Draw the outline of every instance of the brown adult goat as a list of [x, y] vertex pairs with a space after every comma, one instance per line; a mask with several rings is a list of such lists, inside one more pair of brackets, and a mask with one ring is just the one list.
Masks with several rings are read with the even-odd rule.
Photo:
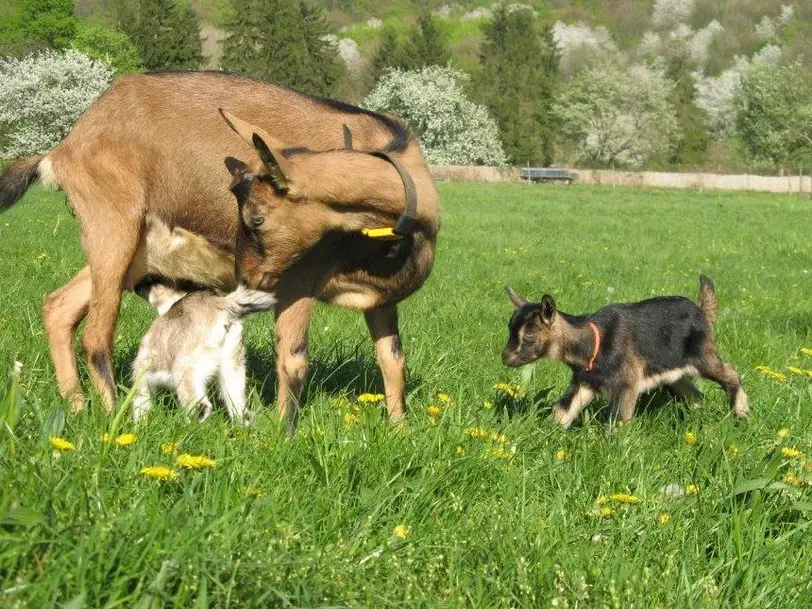
[[[88, 264], [71, 281], [45, 298], [43, 315], [61, 395], [72, 401], [73, 411], [85, 408], [73, 347], [78, 324], [87, 315], [83, 341], [90, 376], [108, 411], [113, 408], [112, 343], [122, 293], [148, 277], [231, 290], [239, 280], [277, 295], [276, 323], [279, 414], [284, 419], [297, 406], [307, 370], [307, 330], [316, 300], [364, 311], [384, 380], [389, 419], [402, 418], [404, 405], [404, 360], [398, 335], [396, 304], [420, 287], [431, 271], [440, 216], [437, 195], [418, 145], [399, 120], [337, 102], [315, 98], [241, 76], [222, 73], [190, 72], [123, 76], [101, 96], [51, 154], [16, 161], [0, 178], [0, 211], [9, 208], [36, 179], [61, 188], [70, 199], [82, 228], [82, 241]], [[418, 203], [415, 223], [399, 241], [382, 241], [363, 236], [361, 229], [393, 226], [405, 209], [410, 180]]]

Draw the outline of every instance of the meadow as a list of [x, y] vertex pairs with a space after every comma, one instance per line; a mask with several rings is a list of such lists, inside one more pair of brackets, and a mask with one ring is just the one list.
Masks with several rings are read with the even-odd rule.
[[[114, 608], [204, 607], [526, 607], [587, 608], [812, 607], [812, 468], [812, 351], [812, 202], [786, 195], [519, 185], [439, 184], [444, 216], [435, 270], [424, 288], [401, 305], [402, 336], [408, 364], [408, 424], [390, 427], [374, 395], [383, 390], [363, 320], [357, 313], [320, 307], [311, 329], [311, 374], [297, 435], [289, 439], [274, 418], [275, 375], [271, 316], [254, 316], [246, 326], [255, 426], [233, 428], [221, 410], [203, 425], [186, 423], [170, 397], [164, 398], [145, 423], [134, 428], [125, 407], [106, 417], [95, 403], [82, 415], [68, 415], [58, 396], [39, 313], [43, 297], [83, 266], [78, 227], [59, 194], [35, 188], [0, 220], [0, 376], [20, 361], [23, 368], [0, 395], [0, 607]], [[701, 380], [702, 404], [680, 404], [661, 391], [645, 399], [633, 423], [611, 429], [606, 422], [607, 402], [596, 400], [577, 429], [563, 431], [550, 420], [550, 408], [569, 381], [566, 366], [545, 362], [519, 370], [503, 368], [500, 356], [512, 307], [503, 292], [506, 283], [533, 300], [552, 293], [561, 309], [575, 313], [659, 294], [696, 295], [700, 271], [714, 279], [720, 304], [716, 337], [723, 356], [739, 370], [750, 398], [751, 422], [743, 426], [730, 415], [723, 391]], [[126, 294], [115, 344], [120, 401], [126, 407], [129, 364], [153, 315], [147, 304]], [[149, 466], [165, 467], [165, 481], [141, 473]]]

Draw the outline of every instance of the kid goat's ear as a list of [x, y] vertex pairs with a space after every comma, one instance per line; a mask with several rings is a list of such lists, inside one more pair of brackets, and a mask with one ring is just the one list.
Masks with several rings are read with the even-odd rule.
[[246, 164], [238, 159], [229, 156], [224, 159], [224, 163], [229, 172], [236, 181], [239, 181], [245, 178], [249, 171]]
[[528, 303], [518, 295], [510, 286], [506, 286], [506, 291], [509, 298], [516, 308], [518, 309], [522, 307]]
[[546, 294], [542, 297], [541, 304], [541, 308], [540, 317], [543, 323], [549, 326], [552, 322], [552, 319], [556, 311], [556, 305], [552, 296]]

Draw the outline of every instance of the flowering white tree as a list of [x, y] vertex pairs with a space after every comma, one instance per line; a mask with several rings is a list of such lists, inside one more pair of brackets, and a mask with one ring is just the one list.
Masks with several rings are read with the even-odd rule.
[[560, 54], [560, 69], [563, 74], [570, 76], [579, 71], [613, 60], [619, 60], [618, 49], [609, 32], [604, 26], [593, 28], [581, 22], [571, 25], [558, 21], [553, 25], [553, 39]]
[[736, 112], [735, 130], [754, 158], [769, 160], [777, 164], [783, 164], [799, 151], [812, 152], [812, 89], [805, 80], [803, 67], [798, 63], [782, 66], [767, 61], [755, 62], [743, 77], [735, 90], [733, 102]]
[[437, 165], [503, 165], [506, 159], [499, 137], [497, 124], [489, 115], [485, 107], [472, 102], [465, 97], [461, 83], [469, 78], [462, 72], [438, 66], [429, 66], [423, 69], [410, 71], [392, 70], [380, 78], [375, 88], [363, 101], [364, 106], [375, 111], [393, 113], [403, 118], [410, 128], [420, 139], [425, 156], [429, 163]]
[[652, 23], [657, 26], [674, 26], [678, 24], [683, 23], [693, 14], [695, 6], [694, 0], [655, 0], [652, 15]]
[[723, 138], [732, 131], [736, 122], [736, 110], [734, 102], [734, 95], [742, 80], [753, 66], [763, 64], [775, 64], [779, 62], [782, 56], [782, 49], [774, 45], [766, 45], [749, 60], [745, 57], [737, 56], [733, 65], [718, 76], [714, 77], [707, 76], [700, 72], [693, 74], [694, 78], [696, 94], [695, 103], [705, 114], [705, 124], [709, 131], [716, 137]]
[[10, 158], [47, 152], [65, 136], [78, 118], [109, 85], [113, 76], [113, 68], [100, 61], [95, 61], [75, 50], [71, 49], [63, 52], [50, 50], [21, 59], [0, 58], [0, 132], [3, 136], [0, 158]]
[[580, 73], [564, 91], [554, 110], [561, 122], [564, 135], [575, 145], [576, 160], [592, 164], [638, 167], [648, 160], [665, 155], [671, 150], [679, 133], [678, 123], [675, 110], [669, 100], [673, 97], [674, 86], [661, 71], [639, 66], [635, 66], [625, 71], [620, 69], [593, 69]]

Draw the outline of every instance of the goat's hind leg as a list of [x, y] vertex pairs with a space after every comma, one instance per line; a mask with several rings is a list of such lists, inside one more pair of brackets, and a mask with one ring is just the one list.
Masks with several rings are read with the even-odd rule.
[[245, 410], [246, 394], [246, 369], [245, 356], [242, 341], [242, 329], [241, 324], [233, 324], [227, 333], [223, 346], [219, 372], [219, 382], [220, 392], [230, 418], [236, 424], [248, 423], [250, 419]]
[[70, 400], [72, 413], [84, 410], [84, 398], [79, 377], [75, 352], [75, 337], [78, 326], [88, 312], [92, 289], [90, 267], [85, 267], [66, 284], [48, 295], [43, 304], [43, 319], [60, 394], [65, 400]]
[[747, 419], [749, 415], [748, 398], [741, 385], [740, 377], [737, 371], [729, 364], [720, 359], [714, 352], [706, 360], [700, 370], [702, 376], [719, 384], [727, 393], [731, 410], [739, 418], [743, 420]]
[[388, 417], [390, 422], [396, 422], [402, 419], [404, 415], [405, 399], [405, 357], [402, 351], [399, 334], [397, 309], [394, 304], [365, 311], [365, 318], [373, 341], [375, 345], [377, 361], [383, 377]]

